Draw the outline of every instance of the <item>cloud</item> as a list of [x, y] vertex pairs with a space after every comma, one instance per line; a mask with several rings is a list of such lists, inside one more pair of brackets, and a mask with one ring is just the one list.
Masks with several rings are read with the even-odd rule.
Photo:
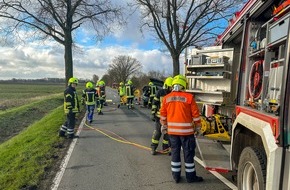
[[[95, 74], [101, 77], [107, 72], [108, 66], [116, 56], [123, 55], [131, 56], [137, 59], [143, 66], [142, 71], [146, 73], [153, 70], [162, 72], [168, 75], [172, 74], [172, 61], [170, 55], [159, 50], [160, 45], [149, 39], [150, 38], [148, 34], [142, 35], [139, 30], [139, 12], [137, 11], [129, 17], [128, 24], [121, 29], [117, 30], [110, 36], [106, 37], [103, 41], [97, 42], [92, 39], [94, 33], [91, 29], [81, 28], [73, 35], [76, 37], [75, 41], [76, 45], [73, 52], [73, 71], [75, 77], [86, 79], [92, 79], [92, 76]], [[11, 78], [26, 79], [53, 78], [65, 78], [64, 50], [64, 46], [54, 41], [39, 41], [31, 42], [14, 47], [4, 46], [0, 46], [0, 80], [13, 79]], [[22, 39], [26, 39], [27, 31], [20, 32]], [[132, 2], [132, 0], [127, 0], [122, 3]], [[185, 59], [181, 57], [180, 63], [183, 63], [182, 59]], [[119, 3], [122, 1], [113, 0]], [[19, 43], [14, 42], [14, 45]]]
[[[63, 47], [55, 42], [45, 43], [47, 44], [31, 43], [27, 44], [24, 46], [18, 46], [17, 48], [5, 47], [0, 47], [0, 54], [2, 55], [0, 59], [0, 79], [3, 80], [15, 78], [22, 79], [55, 78], [64, 78], [65, 74], [64, 69], [64, 52]], [[111, 45], [103, 48], [96, 46], [79, 46], [73, 53], [73, 59], [74, 63], [73, 66], [74, 76], [79, 78], [88, 79], [92, 79], [92, 76], [95, 74], [101, 77], [106, 73], [108, 66], [116, 56], [123, 55], [131, 56], [140, 61], [143, 66], [143, 72], [147, 73], [148, 71], [153, 70], [163, 72], [169, 75], [172, 73], [172, 64], [171, 57], [157, 49], [148, 50], [136, 49], [134, 45], [130, 46]]]

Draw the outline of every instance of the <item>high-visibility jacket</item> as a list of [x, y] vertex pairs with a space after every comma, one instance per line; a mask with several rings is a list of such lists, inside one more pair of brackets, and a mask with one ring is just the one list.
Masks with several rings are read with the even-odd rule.
[[96, 99], [98, 96], [96, 89], [86, 89], [82, 91], [84, 92], [83, 93], [82, 97], [84, 98], [86, 106], [87, 105], [95, 105], [96, 103]]
[[157, 87], [155, 85], [151, 85], [150, 88], [150, 96], [151, 98], [155, 96], [157, 91]]
[[164, 97], [169, 93], [171, 92], [167, 89], [161, 89], [159, 90], [158, 90], [153, 100], [152, 105], [151, 114], [156, 116], [156, 117], [160, 118], [160, 109], [162, 106], [162, 102]]
[[162, 106], [160, 110], [160, 121], [162, 125], [167, 125], [168, 129], [168, 134], [171, 135], [178, 135], [182, 136], [195, 134], [194, 133], [194, 124], [200, 124], [201, 121], [198, 107], [192, 94], [182, 91], [172, 91], [172, 92], [166, 95], [163, 99]]
[[125, 85], [126, 93], [127, 98], [134, 98], [134, 95], [135, 87], [132, 85], [127, 84]]
[[106, 96], [105, 90], [105, 86], [99, 86], [98, 90], [97, 88], [98, 98], [100, 100], [105, 100]]
[[73, 113], [75, 113], [79, 112], [79, 103], [77, 94], [75, 88], [73, 88], [70, 84], [64, 92], [64, 111], [65, 113], [69, 113], [70, 109]]
[[124, 96], [126, 93], [126, 91], [125, 86], [120, 86], [118, 91], [120, 96]]

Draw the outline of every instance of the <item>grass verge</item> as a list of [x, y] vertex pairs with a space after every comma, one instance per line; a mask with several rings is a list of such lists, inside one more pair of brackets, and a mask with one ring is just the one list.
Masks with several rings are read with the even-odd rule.
[[52, 168], [59, 156], [62, 145], [68, 139], [64, 139], [57, 136], [60, 125], [64, 122], [63, 106], [60, 106], [47, 115], [42, 119], [36, 122], [20, 133], [16, 136], [1, 144], [0, 145], [0, 189], [10, 190], [21, 189], [38, 189], [39, 182], [45, 178], [46, 172]]
[[21, 131], [30, 125], [44, 117], [47, 114], [58, 107], [63, 104], [63, 100], [61, 95], [57, 95], [59, 96], [55, 96], [40, 100], [15, 108], [0, 112], [0, 143], [1, 143], [16, 135]]

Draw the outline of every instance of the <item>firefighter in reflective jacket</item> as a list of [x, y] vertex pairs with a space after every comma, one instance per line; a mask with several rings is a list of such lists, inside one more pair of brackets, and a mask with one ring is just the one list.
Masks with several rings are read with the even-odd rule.
[[203, 181], [203, 178], [196, 175], [195, 165], [193, 159], [195, 155], [195, 132], [200, 130], [201, 125], [201, 121], [198, 107], [192, 94], [185, 92], [187, 81], [186, 83], [186, 78], [182, 75], [178, 75], [174, 77], [172, 84], [173, 88], [172, 92], [167, 95], [163, 98], [162, 106], [160, 110], [160, 121], [162, 125], [161, 131], [162, 130], [166, 129], [168, 133], [170, 142], [171, 150], [171, 169], [173, 178], [177, 184], [180, 180], [181, 170], [181, 161], [180, 152], [182, 146], [184, 157], [186, 178], [188, 183], [197, 182]]
[[95, 110], [96, 100], [98, 96], [96, 91], [97, 90], [93, 88], [93, 83], [91, 82], [87, 82], [86, 84], [86, 88], [87, 89], [83, 90], [82, 98], [86, 106], [87, 112], [87, 121], [92, 124], [94, 111]]
[[[164, 96], [171, 92], [172, 88], [172, 83], [173, 79], [172, 77], [168, 77], [164, 82], [163, 89], [158, 90], [153, 100], [152, 105], [151, 113], [152, 115], [152, 120], [155, 121], [155, 130], [153, 131], [151, 147], [151, 154], [154, 155], [156, 154], [156, 150], [158, 146], [159, 142], [160, 139], [162, 135], [161, 131], [160, 116], [160, 111], [159, 111], [162, 104], [162, 101]], [[162, 147], [163, 151], [169, 151], [169, 144], [168, 135], [166, 132], [163, 136]]]
[[67, 133], [68, 138], [74, 138], [75, 117], [75, 114], [79, 112], [79, 103], [77, 94], [76, 89], [76, 87], [78, 83], [78, 79], [73, 77], [69, 79], [67, 88], [64, 92], [64, 111], [65, 113], [67, 118], [66, 121], [61, 127], [59, 131], [59, 136], [64, 137]]
[[149, 84], [149, 97], [148, 104], [148, 108], [151, 108], [152, 106], [153, 100], [156, 94], [157, 90], [156, 84], [155, 86], [153, 82], [149, 82], [148, 86]]
[[98, 108], [97, 106], [98, 115], [103, 115], [102, 109], [105, 103], [106, 99], [105, 86], [105, 82], [101, 80], [102, 81], [100, 81], [96, 84], [98, 84], [97, 92], [98, 96], [98, 104], [97, 102]]
[[118, 93], [120, 97], [120, 103], [118, 105], [118, 109], [120, 106], [121, 105], [125, 104], [125, 99], [124, 101], [126, 92], [125, 86], [123, 82], [120, 82], [118, 90]]
[[130, 80], [128, 80], [127, 84], [125, 86], [127, 100], [127, 104], [126, 104], [128, 108], [128, 109], [132, 109], [134, 105], [133, 106], [134, 95], [135, 87], [133, 86], [133, 82]]

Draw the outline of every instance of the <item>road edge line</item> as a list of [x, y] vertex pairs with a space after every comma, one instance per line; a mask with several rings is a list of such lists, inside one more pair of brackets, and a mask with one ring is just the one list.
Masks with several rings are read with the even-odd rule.
[[[51, 188], [51, 190], [57, 190], [62, 178], [68, 163], [74, 148], [78, 139], [79, 138], [74, 138], [68, 150], [66, 155], [62, 161], [60, 168], [60, 169], [57, 173], [53, 181]], [[86, 118], [85, 116], [82, 120], [81, 124], [79, 125], [79, 129], [76, 134], [78, 137], [83, 127], [86, 120]]]
[[[224, 177], [219, 173], [215, 171], [211, 171], [207, 170], [226, 185], [233, 190], [238, 190], [237, 186], [236, 186], [227, 179]], [[194, 160], [197, 162], [202, 166], [205, 167], [202, 160], [201, 160], [197, 157], [195, 155]]]

